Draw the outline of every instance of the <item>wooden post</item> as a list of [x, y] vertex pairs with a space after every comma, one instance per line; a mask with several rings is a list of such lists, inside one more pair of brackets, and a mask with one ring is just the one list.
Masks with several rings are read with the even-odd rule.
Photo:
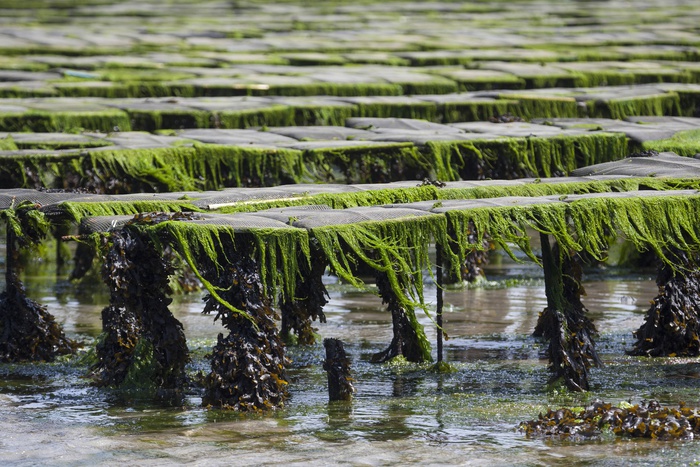
[[334, 338], [327, 338], [323, 341], [326, 353], [326, 358], [323, 364], [323, 368], [327, 372], [329, 397], [329, 401], [348, 401], [352, 399], [352, 394], [356, 391], [351, 382], [350, 371], [350, 360], [345, 351], [341, 340]]
[[547, 298], [547, 307], [543, 312], [538, 323], [538, 334], [550, 341], [548, 352], [553, 376], [552, 380], [562, 379], [568, 388], [575, 391], [589, 390], [588, 367], [601, 364], [595, 348], [593, 337], [596, 333], [595, 326], [585, 315], [586, 309], [580, 301], [581, 288], [579, 282], [581, 275], [574, 272], [571, 258], [563, 261], [557, 244], [551, 245], [548, 234], [541, 233], [542, 259], [545, 281], [545, 291]]

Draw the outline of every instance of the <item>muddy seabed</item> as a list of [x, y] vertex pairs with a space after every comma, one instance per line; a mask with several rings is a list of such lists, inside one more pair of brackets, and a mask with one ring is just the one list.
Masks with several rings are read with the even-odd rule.
[[[436, 374], [414, 364], [371, 364], [368, 359], [391, 341], [391, 318], [376, 296], [351, 289], [327, 277], [331, 300], [325, 309], [329, 322], [319, 326], [320, 336], [341, 338], [352, 358], [357, 394], [352, 403], [328, 403], [322, 345], [291, 348], [290, 399], [287, 407], [264, 417], [200, 408], [201, 394], [194, 390], [187, 395], [185, 407], [166, 407], [136, 396], [90, 387], [85, 366], [78, 356], [51, 364], [0, 365], [0, 465], [178, 465], [268, 465], [278, 463], [289, 465], [629, 465], [696, 465], [700, 455], [700, 441], [623, 440], [613, 436], [587, 441], [529, 439], [515, 429], [519, 422], [534, 418], [548, 407], [580, 406], [596, 398], [614, 403], [655, 399], [666, 405], [700, 406], [700, 370], [696, 359], [627, 357], [624, 352], [635, 342], [631, 333], [643, 323], [644, 313], [655, 294], [654, 271], [633, 274], [613, 270], [587, 275], [584, 285], [588, 295], [583, 299], [601, 334], [597, 342], [605, 367], [591, 370], [591, 392], [572, 394], [545, 389], [549, 375], [543, 353], [546, 345], [529, 336], [546, 301], [540, 270], [530, 265], [491, 266], [488, 275], [496, 283], [476, 289], [450, 289], [446, 294], [446, 359], [458, 369], [453, 374]], [[46, 305], [70, 337], [89, 342], [100, 332], [99, 312], [109, 298], [96, 287], [76, 287], [49, 268], [38, 264], [27, 269], [23, 277], [32, 298]], [[205, 356], [223, 328], [201, 313], [201, 294], [178, 296], [170, 309], [183, 323], [193, 357], [188, 373], [208, 370]], [[435, 335], [429, 318], [420, 317], [432, 341]], [[435, 297], [432, 285], [425, 297]]]

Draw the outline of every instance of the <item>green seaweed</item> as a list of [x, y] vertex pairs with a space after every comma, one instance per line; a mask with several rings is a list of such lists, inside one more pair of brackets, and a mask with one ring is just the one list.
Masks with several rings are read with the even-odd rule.
[[583, 116], [578, 104], [574, 98], [531, 95], [519, 94], [503, 94], [499, 95], [499, 99], [515, 100], [518, 102], [509, 105], [508, 113], [529, 120], [535, 118], [577, 118]]
[[492, 100], [456, 102], [449, 102], [438, 104], [438, 121], [442, 123], [451, 123], [475, 121], [483, 121], [497, 115], [502, 115], [508, 113], [520, 101], [503, 99]]
[[[391, 290], [391, 298], [394, 307], [406, 310], [405, 315], [417, 337], [423, 358], [429, 360], [430, 345], [422, 329], [411, 310], [415, 307], [420, 307], [429, 316], [424, 300], [422, 271], [433, 271], [427, 249], [433, 241], [447, 246], [446, 217], [439, 215], [430, 216], [407, 217], [383, 221], [369, 221], [343, 225], [314, 228], [310, 232], [311, 237], [315, 239], [326, 257], [332, 270], [343, 280], [359, 288], [366, 288], [363, 282], [354, 271], [360, 263], [383, 275], [387, 284], [385, 291]], [[447, 261], [451, 264], [455, 261], [455, 256], [451, 252]]]
[[145, 212], [179, 212], [183, 211], [196, 212], [202, 211], [202, 209], [184, 200], [155, 200], [151, 201], [145, 200], [140, 201], [113, 201], [95, 202], [65, 201], [59, 204], [61, 215], [76, 223], [87, 217], [110, 216], [134, 215]]
[[623, 134], [596, 132], [579, 135], [567, 135], [551, 137], [528, 137], [491, 140], [449, 141], [431, 141], [426, 144], [426, 150], [435, 164], [435, 175], [439, 180], [477, 179], [512, 179], [528, 177], [546, 177], [566, 175], [577, 168], [618, 159], [627, 153], [627, 140]]
[[15, 142], [14, 141], [11, 135], [7, 135], [6, 137], [0, 139], [0, 151], [12, 151], [17, 150], [19, 149]]
[[190, 191], [194, 190], [217, 189], [227, 186], [252, 186], [271, 185], [301, 181], [304, 168], [301, 162], [302, 152], [289, 149], [272, 149], [252, 147], [195, 144], [191, 147], [174, 147], [150, 149], [103, 151], [91, 151], [83, 165], [87, 167], [81, 170], [89, 177], [93, 179], [94, 188], [99, 191], [126, 192], [141, 191], [154, 192]]
[[428, 102], [422, 102], [418, 101], [413, 103], [395, 102], [372, 102], [368, 100], [367, 101], [357, 102], [353, 114], [354, 117], [391, 118], [397, 118], [420, 119], [431, 121], [438, 121], [438, 109], [435, 104]]
[[337, 148], [325, 148], [306, 150], [301, 165], [306, 167], [309, 180], [320, 180], [325, 182], [356, 183], [383, 183], [402, 180], [410, 180], [423, 179], [429, 175], [431, 168], [430, 160], [421, 153], [416, 146], [411, 143], [385, 143], [381, 145], [353, 146]]
[[322, 105], [307, 105], [293, 104], [289, 106], [293, 112], [293, 125], [306, 126], [315, 125], [338, 126], [344, 125], [346, 120], [356, 115], [357, 111], [355, 106], [347, 105], [330, 105], [326, 106]]
[[662, 116], [683, 115], [680, 98], [677, 93], [667, 93], [659, 95], [645, 96], [635, 98], [615, 99], [588, 101], [586, 104], [589, 117], [601, 118], [622, 119], [631, 116]]
[[[131, 120], [131, 128], [136, 131], [154, 131], [162, 129], [179, 128], [212, 128], [212, 114], [209, 112], [195, 109], [177, 110], [139, 110], [126, 108]], [[124, 128], [119, 127], [123, 132]]]
[[[488, 233], [491, 241], [499, 245], [515, 259], [509, 245], [515, 244], [532, 260], [539, 263], [539, 259], [532, 250], [528, 233], [530, 229], [553, 236], [563, 251], [583, 252], [598, 260], [605, 260], [610, 235], [619, 235], [631, 241], [639, 251], [651, 250], [665, 263], [675, 268], [674, 261], [665, 254], [666, 248], [675, 248], [685, 251], [696, 251], [700, 245], [700, 214], [697, 209], [698, 196], [661, 196], [657, 197], [606, 197], [581, 199], [568, 203], [549, 203], [541, 205], [496, 207], [449, 211], [446, 215], [456, 244], [460, 246], [457, 252], [458, 261], [463, 262], [467, 246], [471, 249], [483, 249], [483, 235]], [[472, 224], [478, 235], [475, 243], [468, 244]], [[458, 271], [458, 264], [452, 264], [454, 273]], [[655, 216], [649, 216], [648, 212], [654, 212]]]
[[4, 131], [17, 132], [33, 131], [38, 132], [75, 132], [83, 130], [109, 132], [117, 128], [123, 131], [129, 131], [131, 127], [129, 116], [123, 111], [116, 109], [107, 109], [99, 111], [52, 112], [35, 110], [29, 110], [25, 112], [14, 112], [0, 113], [0, 126]]
[[270, 186], [291, 183], [301, 183], [308, 180], [305, 176], [308, 170], [304, 165], [303, 152], [291, 149], [217, 145], [209, 144], [195, 144], [194, 153], [189, 161], [182, 160], [189, 165], [187, 170], [189, 178], [195, 180], [203, 180], [207, 189], [219, 189], [223, 187], [258, 186]]
[[681, 156], [692, 157], [700, 152], [700, 130], [686, 130], [678, 132], [668, 139], [651, 141], [645, 141], [641, 143], [642, 150], [654, 150], [658, 152], [673, 152]]
[[280, 105], [277, 105], [268, 107], [256, 109], [228, 110], [215, 112], [212, 117], [213, 121], [212, 127], [220, 128], [243, 129], [252, 127], [273, 126], [290, 126], [295, 124], [295, 113], [291, 107]]
[[[306, 229], [286, 228], [269, 229], [253, 228], [246, 230], [247, 235], [251, 236], [255, 247], [255, 259], [260, 268], [260, 276], [266, 292], [271, 297], [276, 297], [275, 290], [280, 292], [280, 301], [295, 296], [296, 281], [300, 274], [299, 257], [309, 261], [309, 239]], [[173, 220], [159, 223], [148, 228], [151, 238], [158, 243], [167, 242], [181, 255], [210, 294], [216, 299], [220, 299], [219, 291], [201, 275], [201, 261], [207, 261], [221, 268], [228, 259], [219, 257], [225, 249], [222, 242], [232, 242], [236, 235], [233, 228], [224, 224], [195, 223]], [[230, 304], [221, 302], [230, 312], [245, 315], [243, 311], [235, 308]]]

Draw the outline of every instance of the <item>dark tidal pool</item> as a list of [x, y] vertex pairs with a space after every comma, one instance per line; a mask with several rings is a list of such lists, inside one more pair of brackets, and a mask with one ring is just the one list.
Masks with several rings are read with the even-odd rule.
[[[629, 465], [698, 465], [700, 441], [659, 441], [606, 438], [584, 441], [527, 438], [516, 429], [520, 421], [532, 419], [548, 407], [580, 406], [597, 398], [614, 403], [654, 399], [671, 406], [683, 401], [692, 407], [700, 406], [700, 369], [696, 359], [665, 358], [656, 360], [627, 357], [623, 352], [632, 345], [632, 332], [641, 325], [649, 301], [657, 293], [652, 273], [629, 275], [610, 270], [587, 276], [585, 303], [601, 334], [597, 341], [605, 366], [591, 371], [592, 391], [580, 395], [547, 390], [548, 373], [543, 344], [529, 336], [546, 301], [539, 268], [509, 264], [488, 270], [490, 282], [478, 288], [453, 288], [446, 292], [446, 358], [457, 370], [450, 374], [435, 374], [416, 364], [369, 364], [370, 355], [386, 347], [391, 337], [391, 318], [375, 295], [350, 289], [328, 277], [331, 300], [326, 309], [328, 323], [318, 326], [319, 335], [343, 339], [352, 358], [357, 395], [352, 403], [328, 404], [322, 346], [290, 348], [290, 400], [284, 409], [262, 416], [202, 409], [197, 391], [189, 393], [184, 407], [165, 407], [133, 396], [89, 386], [80, 356], [51, 364], [0, 365], [0, 465], [366, 465]], [[72, 285], [49, 268], [39, 265], [26, 269], [24, 278], [31, 297], [46, 305], [71, 337], [90, 343], [100, 332], [99, 314], [108, 297], [98, 287]], [[170, 309], [183, 323], [193, 357], [190, 372], [207, 371], [206, 355], [222, 328], [208, 316], [201, 316], [201, 294], [178, 296]], [[435, 334], [429, 317], [419, 316], [432, 341]], [[425, 297], [434, 297], [436, 291], [429, 286]]]

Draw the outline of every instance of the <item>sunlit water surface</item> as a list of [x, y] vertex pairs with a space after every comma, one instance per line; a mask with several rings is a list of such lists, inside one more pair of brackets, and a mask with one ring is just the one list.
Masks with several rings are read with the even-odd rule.
[[[328, 404], [322, 346], [290, 349], [290, 399], [286, 408], [264, 416], [253, 416], [200, 408], [200, 393], [191, 392], [184, 407], [165, 407], [92, 386], [82, 377], [87, 369], [76, 359], [48, 365], [0, 365], [0, 465], [338, 465], [628, 465], [690, 465], [700, 458], [700, 441], [666, 442], [662, 441], [610, 439], [583, 441], [528, 439], [516, 429], [519, 422], [534, 418], [549, 406], [579, 406], [595, 398], [615, 403], [653, 398], [674, 406], [681, 401], [700, 407], [700, 370], [695, 359], [641, 359], [624, 356], [657, 288], [650, 276], [617, 276], [605, 270], [587, 278], [585, 303], [601, 334], [597, 341], [605, 367], [591, 371], [591, 393], [571, 395], [546, 390], [548, 374], [543, 344], [529, 336], [546, 301], [539, 269], [514, 265], [489, 271], [490, 279], [521, 279], [511, 286], [451, 289], [446, 292], [446, 359], [458, 369], [453, 374], [436, 374], [414, 365], [369, 364], [370, 355], [385, 348], [391, 337], [391, 318], [375, 295], [347, 288], [328, 279], [331, 299], [326, 309], [328, 323], [318, 326], [320, 336], [341, 338], [352, 357], [357, 396], [350, 404]], [[107, 299], [99, 286], [75, 286], [41, 268], [29, 268], [24, 277], [32, 297], [46, 305], [72, 338], [90, 341], [100, 332], [99, 314]], [[189, 370], [207, 370], [204, 356], [222, 329], [210, 316], [201, 316], [201, 294], [178, 296], [170, 309], [183, 323], [194, 358]], [[431, 341], [436, 337], [429, 317], [419, 313]], [[435, 297], [435, 288], [429, 285], [425, 297]]]

